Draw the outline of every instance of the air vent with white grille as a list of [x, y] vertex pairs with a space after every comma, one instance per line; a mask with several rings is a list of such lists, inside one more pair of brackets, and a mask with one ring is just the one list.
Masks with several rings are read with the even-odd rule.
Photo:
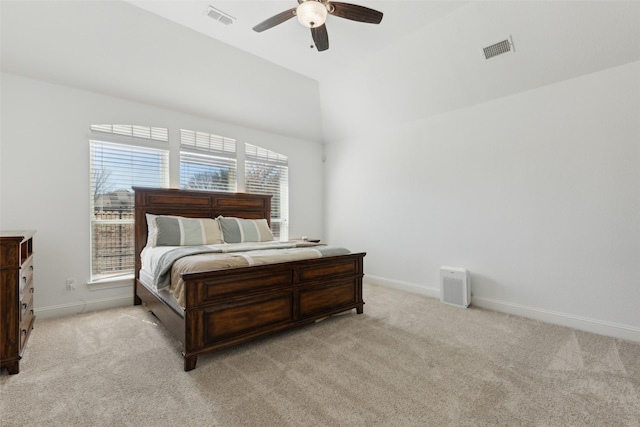
[[236, 18], [235, 18], [217, 9], [210, 5], [205, 12], [206, 15], [215, 20], [226, 25], [231, 25]]
[[513, 43], [511, 36], [509, 38], [499, 42], [483, 48], [482, 50], [485, 59], [489, 59], [503, 54], [513, 52], [515, 51]]

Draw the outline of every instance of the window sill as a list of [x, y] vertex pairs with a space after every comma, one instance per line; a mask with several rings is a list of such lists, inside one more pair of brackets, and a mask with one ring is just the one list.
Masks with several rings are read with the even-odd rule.
[[133, 287], [134, 276], [131, 274], [125, 276], [121, 276], [117, 278], [113, 278], [93, 281], [86, 283], [89, 290], [93, 291], [109, 289], [124, 287]]

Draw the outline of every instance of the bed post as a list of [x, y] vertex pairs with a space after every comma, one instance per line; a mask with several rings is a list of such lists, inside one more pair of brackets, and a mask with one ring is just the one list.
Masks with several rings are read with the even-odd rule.
[[195, 369], [197, 361], [197, 356], [186, 356], [183, 352], [184, 362], [184, 371], [187, 372], [191, 370]]
[[148, 230], [147, 230], [146, 217], [144, 207], [147, 204], [145, 198], [142, 193], [142, 188], [134, 187], [134, 240], [135, 255], [134, 266], [134, 285], [133, 287], [134, 305], [141, 305], [142, 301], [138, 294], [138, 282], [141, 265], [141, 261], [140, 257], [143, 249], [146, 244]]

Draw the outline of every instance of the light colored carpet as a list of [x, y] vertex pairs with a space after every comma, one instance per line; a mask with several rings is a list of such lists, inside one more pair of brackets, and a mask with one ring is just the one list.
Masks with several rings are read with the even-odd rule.
[[199, 358], [196, 369], [185, 374], [178, 344], [143, 307], [127, 307], [57, 319], [37, 321], [18, 375], [0, 375], [0, 425], [5, 426], [365, 426], [640, 426], [640, 344], [474, 308], [462, 309], [441, 304], [438, 300], [367, 284], [365, 288], [365, 314], [342, 314], [311, 325]]

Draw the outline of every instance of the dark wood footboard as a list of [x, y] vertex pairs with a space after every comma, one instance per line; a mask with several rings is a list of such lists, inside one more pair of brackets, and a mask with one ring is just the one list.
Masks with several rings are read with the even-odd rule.
[[364, 253], [259, 266], [185, 274], [186, 307], [182, 316], [141, 285], [137, 286], [136, 297], [183, 343], [184, 371], [194, 370], [199, 355], [242, 343], [345, 311], [355, 309], [358, 314], [363, 312], [362, 286]]
[[194, 369], [197, 355], [241, 343], [323, 318], [341, 312], [354, 309], [359, 313], [363, 312], [362, 285], [364, 252], [342, 256], [290, 262], [182, 275], [186, 285], [185, 335], [184, 348], [185, 370]]

